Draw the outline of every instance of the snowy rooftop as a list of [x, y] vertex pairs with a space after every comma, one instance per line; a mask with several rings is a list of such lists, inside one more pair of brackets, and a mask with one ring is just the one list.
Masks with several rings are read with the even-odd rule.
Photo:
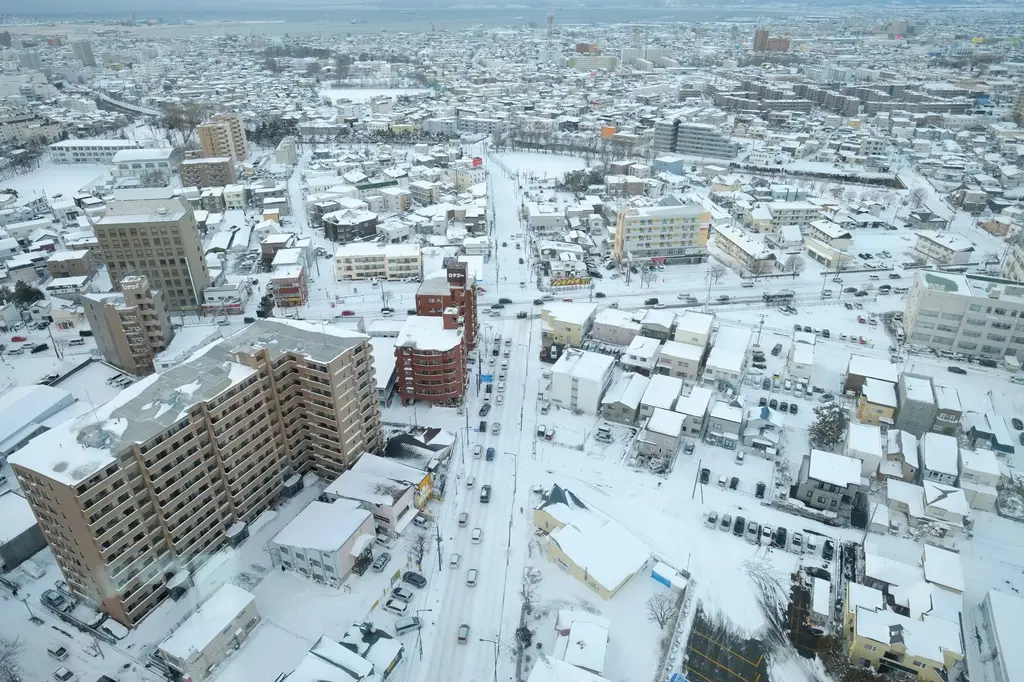
[[911, 518], [922, 518], [924, 515], [924, 492], [921, 486], [896, 479], [892, 479], [887, 482], [886, 488], [888, 500], [901, 503], [906, 506], [907, 512]]
[[881, 440], [881, 432], [879, 427], [872, 425], [851, 423], [849, 427], [849, 434], [847, 442], [849, 450], [881, 458], [884, 454], [882, 449]]
[[965, 586], [964, 577], [959, 554], [937, 546], [925, 544], [923, 556], [924, 575], [928, 581], [958, 592], [963, 593]]
[[344, 329], [334, 325], [306, 321], [275, 318], [259, 320], [234, 334], [220, 346], [226, 356], [230, 356], [230, 349], [234, 347], [251, 348], [267, 348], [273, 360], [279, 359], [285, 352], [291, 352], [301, 356], [306, 356], [317, 362], [330, 362], [348, 350], [366, 341], [369, 337], [361, 333]]
[[408, 317], [395, 342], [396, 348], [411, 348], [417, 350], [443, 352], [449, 351], [457, 347], [462, 343], [463, 333], [461, 328], [446, 329], [443, 317], [417, 315]]
[[957, 487], [937, 483], [926, 479], [922, 484], [924, 492], [924, 502], [927, 507], [932, 507], [943, 510], [944, 512], [966, 516], [970, 513], [970, 508], [963, 490]]
[[922, 458], [922, 466], [928, 470], [955, 476], [959, 475], [958, 463], [959, 459], [958, 444], [955, 437], [935, 433], [926, 433], [921, 440], [920, 447]]
[[552, 373], [560, 373], [583, 379], [601, 381], [601, 377], [611, 370], [615, 361], [613, 357], [594, 352], [569, 350], [558, 359], [551, 369]]
[[923, 579], [923, 571], [917, 566], [879, 555], [874, 549], [865, 546], [864, 576], [893, 586], [900, 586], [907, 587]]
[[703, 354], [703, 349], [697, 346], [676, 341], [669, 340], [664, 342], [661, 351], [661, 356], [668, 356], [674, 359], [685, 359], [695, 362], [699, 361]]
[[667, 409], [655, 408], [647, 424], [647, 429], [653, 432], [678, 438], [682, 431], [685, 418], [685, 415]]
[[905, 373], [902, 376], [907, 398], [915, 401], [929, 403], [934, 403], [935, 399], [932, 389], [932, 384], [929, 378], [924, 376]]
[[[927, 614], [920, 620], [914, 620], [891, 611], [872, 611], [862, 607], [857, 609], [857, 635], [888, 645], [900, 640], [904, 644], [907, 656], [924, 658], [933, 661], [944, 662], [944, 650], [963, 656], [959, 625]], [[900, 638], [894, 641], [894, 637]]]
[[0, 546], [4, 545], [34, 526], [37, 522], [29, 504], [24, 498], [12, 491], [8, 491], [0, 494]]
[[999, 478], [1001, 475], [1000, 469], [996, 455], [990, 450], [985, 449], [971, 450], [964, 448], [959, 453], [962, 465], [962, 470], [985, 474]]
[[338, 551], [360, 528], [371, 515], [369, 511], [361, 508], [358, 501], [342, 499], [331, 503], [327, 503], [314, 500], [273, 538], [273, 542], [280, 545], [316, 550], [329, 553]]
[[606, 404], [619, 403], [630, 406], [634, 410], [638, 408], [649, 383], [649, 378], [640, 374], [627, 372], [621, 375], [609, 389], [601, 401], [602, 405]]
[[871, 357], [853, 354], [855, 355], [851, 355], [848, 367], [848, 374], [861, 376], [878, 379], [892, 383], [897, 382], [899, 374], [897, 365], [893, 365], [886, 361]]
[[694, 386], [688, 395], [679, 397], [675, 406], [675, 411], [683, 415], [696, 417], [702, 419], [707, 413], [709, 406], [714, 394], [710, 388], [699, 386]]
[[[63, 401], [67, 400], [69, 395], [68, 391], [53, 387], [41, 385], [20, 386], [4, 391], [0, 398], [0, 452], [5, 451], [5, 442], [29, 424], [43, 418]], [[14, 441], [11, 446], [16, 445], [18, 441]]]
[[350, 257], [375, 256], [384, 256], [388, 258], [397, 258], [401, 257], [414, 258], [420, 256], [420, 247], [415, 244], [377, 244], [373, 242], [363, 243], [354, 242], [338, 246], [334, 255], [334, 259], [342, 259]]
[[542, 654], [536, 661], [526, 682], [609, 682], [606, 678], [591, 673], [566, 662]]
[[376, 383], [378, 390], [382, 390], [386, 388], [396, 368], [395, 343], [395, 339], [383, 337], [372, 337], [370, 341], [373, 351], [373, 357]]
[[856, 582], [851, 581], [847, 583], [848, 589], [847, 608], [851, 613], [855, 611], [857, 607], [864, 607], [873, 610], [883, 608], [884, 602], [884, 595], [882, 591]]
[[915, 468], [919, 468], [918, 439], [912, 434], [903, 430], [890, 429], [887, 433], [887, 454], [902, 454], [904, 459], [907, 463]]
[[675, 320], [675, 314], [672, 310], [664, 309], [648, 309], [642, 320], [642, 325], [649, 326], [658, 326], [666, 330], [670, 329]]
[[386, 458], [368, 453], [364, 453], [351, 468], [352, 471], [374, 475], [397, 482], [418, 485], [428, 476], [426, 472], [391, 458]]
[[399, 484], [390, 479], [378, 476], [371, 473], [362, 473], [349, 470], [344, 472], [324, 489], [324, 494], [360, 501], [364, 501], [375, 505], [390, 506], [410, 487], [412, 483]]
[[975, 247], [974, 243], [962, 235], [945, 232], [938, 232], [931, 230], [922, 230], [917, 232], [918, 239], [928, 241], [954, 251], [973, 251]]
[[743, 416], [743, 411], [742, 407], [731, 404], [723, 400], [717, 400], [711, 411], [711, 416], [719, 420], [731, 422], [738, 425], [742, 422]]
[[666, 409], [671, 409], [680, 393], [684, 383], [681, 379], [664, 375], [655, 375], [651, 378], [640, 404]]
[[[1008, 679], [1015, 680], [1024, 679], [1024, 647], [1013, 644], [1024, 631], [1024, 599], [990, 588], [987, 593], [988, 613], [994, 632], [989, 633], [995, 640]], [[550, 678], [550, 682], [556, 681], [559, 678]], [[547, 678], [543, 682], [549, 682]]]
[[639, 322], [634, 321], [632, 312], [611, 308], [604, 308], [597, 313], [594, 321], [595, 325], [602, 324], [640, 332], [641, 326]]
[[686, 310], [682, 314], [677, 316], [676, 321], [677, 330], [681, 330], [696, 334], [710, 335], [714, 321], [714, 315], [690, 310]]
[[636, 336], [630, 343], [623, 355], [630, 360], [634, 359], [641, 362], [649, 362], [657, 355], [661, 344], [658, 339], [640, 336]]
[[584, 325], [595, 313], [597, 308], [596, 304], [582, 303], [570, 303], [558, 302], [556, 303], [549, 303], [542, 308], [542, 316], [550, 317], [561, 322], [569, 324]]
[[166, 639], [158, 647], [168, 654], [184, 661], [194, 653], [201, 652], [209, 645], [255, 600], [255, 596], [230, 582], [222, 586], [208, 599]]
[[50, 255], [47, 262], [72, 261], [83, 260], [91, 257], [87, 250], [75, 250], [71, 251], [57, 251]]
[[860, 483], [861, 479], [861, 464], [857, 459], [819, 450], [812, 449], [810, 455], [810, 463], [808, 474], [811, 479], [845, 488]]
[[962, 406], [959, 397], [958, 391], [952, 387], [942, 386], [936, 385], [935, 390], [936, 405], [939, 409], [962, 412]]
[[[610, 623], [607, 619], [582, 618], [572, 620], [565, 634], [559, 632], [554, 647], [554, 655], [568, 663], [588, 671], [603, 672], [608, 647]], [[558, 619], [562, 620], [561, 612]]]
[[715, 338], [714, 345], [708, 357], [706, 365], [709, 368], [716, 368], [733, 373], [739, 373], [742, 368], [750, 342], [751, 333], [748, 329], [732, 327], [722, 327]]

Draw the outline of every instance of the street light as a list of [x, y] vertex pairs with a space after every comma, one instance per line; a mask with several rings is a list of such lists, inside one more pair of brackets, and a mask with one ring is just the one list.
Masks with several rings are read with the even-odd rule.
[[[419, 658], [422, 662], [423, 653], [422, 646], [422, 623], [420, 627], [417, 632], [417, 642], [418, 646]], [[432, 612], [432, 608], [426, 608], [424, 609], [416, 609], [415, 612], [417, 615], [423, 612]]]
[[486, 642], [491, 643], [494, 647], [494, 657], [493, 678], [494, 682], [498, 681], [497, 680], [497, 661], [499, 649], [499, 645], [497, 641], [485, 638], [477, 638], [482, 642]]

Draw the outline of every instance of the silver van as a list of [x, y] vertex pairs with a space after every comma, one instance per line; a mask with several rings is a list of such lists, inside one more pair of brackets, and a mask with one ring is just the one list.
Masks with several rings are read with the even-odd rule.
[[421, 626], [420, 619], [415, 616], [410, 616], [412, 617], [401, 618], [395, 621], [395, 628], [396, 634], [401, 635], [410, 631], [419, 630]]

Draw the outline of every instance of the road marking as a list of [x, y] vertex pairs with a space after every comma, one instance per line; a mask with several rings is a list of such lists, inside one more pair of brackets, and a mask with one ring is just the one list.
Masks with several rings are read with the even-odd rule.
[[760, 658], [757, 664], [745, 658], [741, 655], [733, 651], [719, 642], [706, 636], [697, 630], [692, 630], [693, 634], [696, 634], [706, 640], [712, 642], [721, 648], [754, 667], [758, 667], [760, 663]]

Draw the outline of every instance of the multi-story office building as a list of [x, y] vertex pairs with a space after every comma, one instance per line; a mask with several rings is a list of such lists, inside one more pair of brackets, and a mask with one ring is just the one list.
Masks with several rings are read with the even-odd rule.
[[153, 149], [131, 149], [118, 151], [112, 158], [111, 174], [116, 178], [137, 178], [142, 186], [156, 187], [169, 185], [175, 167], [180, 163], [181, 153], [176, 149], [170, 147]]
[[252, 521], [277, 498], [287, 478], [313, 471], [332, 480], [364, 454], [381, 450], [381, 426], [370, 344], [366, 335], [299, 321], [261, 320], [166, 372], [147, 377], [106, 404], [41, 434], [9, 458], [71, 593], [101, 609], [123, 624], [133, 627], [169, 595], [168, 582], [188, 571], [194, 571], [243, 524]]
[[90, 67], [95, 67], [96, 63], [90, 41], [80, 40], [71, 43], [72, 52], [75, 59], [79, 61], [83, 66]]
[[192, 208], [180, 199], [169, 196], [159, 198], [113, 201], [108, 206], [107, 215], [94, 223], [94, 232], [107, 266], [112, 282], [119, 282], [126, 275], [138, 274], [145, 275], [153, 286], [164, 293], [170, 310], [193, 310], [202, 304], [202, 292], [211, 284], [197, 224]]
[[37, 143], [47, 144], [60, 139], [64, 134], [65, 126], [61, 123], [40, 117], [31, 111], [14, 108], [6, 108], [0, 112], [0, 145], [22, 146]]
[[238, 114], [222, 113], [212, 116], [211, 120], [196, 127], [196, 132], [204, 157], [232, 157], [236, 162], [246, 159], [247, 140], [242, 117]]
[[450, 258], [446, 263], [446, 269], [424, 279], [416, 294], [416, 315], [421, 316], [441, 316], [448, 308], [455, 308], [462, 319], [468, 349], [476, 348], [478, 329], [477, 300], [477, 291], [475, 279], [469, 272], [468, 265]]
[[145, 276], [127, 276], [120, 281], [121, 293], [93, 293], [82, 296], [80, 300], [94, 336], [99, 351], [108, 362], [136, 376], [151, 374], [154, 370], [153, 360], [156, 354], [166, 349], [174, 334], [162, 291], [153, 289]]
[[423, 278], [420, 246], [413, 244], [390, 244], [380, 245], [372, 243], [352, 243], [339, 246], [334, 256], [335, 266], [335, 276], [337, 280], [417, 280]]
[[142, 142], [134, 140], [71, 139], [53, 143], [48, 146], [51, 159], [54, 163], [69, 163], [110, 164], [117, 153], [124, 150], [139, 149], [143, 148]]
[[738, 152], [739, 146], [730, 139], [728, 135], [718, 130], [713, 125], [681, 122], [678, 118], [668, 118], [656, 122], [652, 142], [654, 150], [659, 153], [675, 153], [701, 157], [728, 159], [734, 158]]
[[904, 325], [909, 343], [977, 356], [984, 356], [999, 360], [1008, 355], [1024, 358], [1024, 285], [1018, 282], [996, 278], [931, 271], [917, 273], [908, 295], [904, 316]]
[[236, 182], [237, 178], [234, 161], [230, 156], [187, 159], [181, 162], [179, 169], [183, 187], [222, 187]]
[[701, 262], [706, 257], [711, 215], [701, 204], [682, 204], [670, 197], [671, 205], [635, 205], [618, 210], [614, 243], [614, 258], [619, 261], [625, 260], [654, 261], [672, 263]]
[[377, 233], [378, 217], [377, 213], [361, 209], [342, 209], [323, 214], [320, 221], [326, 238], [332, 241], [347, 244], [362, 239], [374, 237]]

